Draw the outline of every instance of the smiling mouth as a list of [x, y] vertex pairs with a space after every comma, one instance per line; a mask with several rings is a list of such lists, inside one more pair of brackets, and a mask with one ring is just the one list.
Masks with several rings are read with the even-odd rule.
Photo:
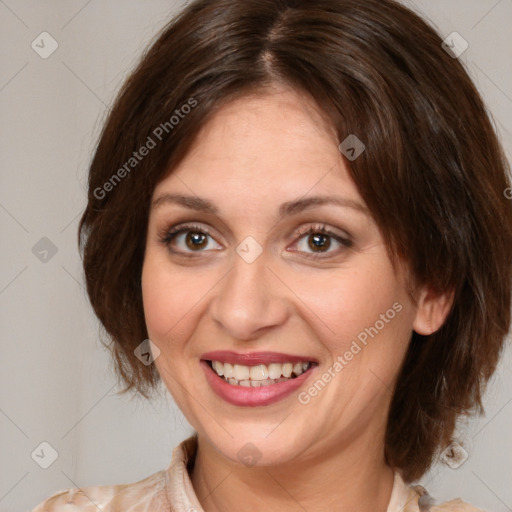
[[206, 362], [217, 376], [232, 386], [253, 387], [269, 386], [294, 379], [311, 369], [316, 363], [308, 361], [293, 363], [278, 363], [262, 364], [251, 366], [232, 364], [226, 362], [206, 360]]

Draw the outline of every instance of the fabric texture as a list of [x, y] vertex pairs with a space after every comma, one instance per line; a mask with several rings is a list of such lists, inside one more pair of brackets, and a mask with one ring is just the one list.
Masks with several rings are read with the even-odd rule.
[[[199, 502], [192, 485], [188, 471], [194, 462], [197, 445], [197, 437], [193, 435], [174, 448], [170, 464], [167, 469], [159, 471], [140, 481], [129, 484], [97, 486], [69, 489], [55, 493], [35, 507], [32, 512], [73, 512], [77, 511], [96, 512], [205, 512]], [[395, 472], [394, 483], [387, 512], [485, 512], [457, 499], [439, 505], [435, 503], [424, 488], [418, 485], [412, 486], [405, 484], [399, 472]]]

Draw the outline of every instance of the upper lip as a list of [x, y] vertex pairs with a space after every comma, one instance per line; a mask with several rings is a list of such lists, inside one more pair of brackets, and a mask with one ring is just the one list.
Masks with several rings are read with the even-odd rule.
[[317, 360], [308, 356], [295, 355], [275, 352], [258, 352], [240, 353], [232, 351], [221, 350], [204, 353], [201, 357], [202, 360], [213, 361], [217, 361], [226, 363], [243, 365], [248, 366], [254, 366], [262, 364], [281, 363], [287, 363], [310, 362], [317, 363]]

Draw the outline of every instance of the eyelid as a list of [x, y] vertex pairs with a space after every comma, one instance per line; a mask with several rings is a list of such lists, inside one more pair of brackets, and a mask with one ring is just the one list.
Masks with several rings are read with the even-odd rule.
[[[193, 222], [189, 223], [183, 222], [185, 223], [180, 223], [170, 226], [166, 225], [159, 230], [157, 234], [158, 240], [167, 247], [168, 249], [171, 243], [175, 238], [183, 233], [190, 232], [197, 232], [202, 233], [208, 236], [218, 244], [221, 245], [213, 234], [211, 229], [203, 225]], [[194, 252], [200, 253], [205, 251], [186, 251], [186, 254], [194, 254]], [[174, 253], [184, 254], [184, 251], [177, 251], [173, 250]]]
[[343, 247], [337, 250], [317, 253], [294, 250], [290, 252], [302, 253], [306, 255], [305, 258], [310, 259], [325, 259], [336, 256], [344, 249], [348, 249], [353, 246], [353, 239], [348, 233], [342, 234], [335, 231], [324, 224], [315, 224], [313, 223], [306, 227], [297, 228], [294, 232], [294, 241], [292, 245], [297, 245], [306, 235], [315, 234], [322, 234], [331, 238], [334, 238], [335, 241]]
[[294, 232], [294, 236], [298, 237], [302, 237], [306, 234], [315, 233], [322, 233], [342, 240], [347, 242], [352, 241], [352, 237], [349, 233], [345, 232], [339, 232], [335, 228], [331, 228], [324, 223], [314, 223], [314, 222], [304, 227], [297, 228]]
[[[348, 233], [342, 234], [328, 227], [324, 224], [314, 223], [310, 223], [309, 225], [295, 229], [292, 236], [295, 237], [291, 245], [297, 245], [307, 234], [322, 234], [335, 239], [336, 242], [345, 248], [351, 247], [353, 243], [352, 238]], [[195, 222], [188, 223], [184, 222], [175, 225], [163, 227], [158, 233], [158, 240], [168, 248], [175, 238], [183, 233], [190, 232], [197, 232], [205, 234], [218, 244], [221, 245], [213, 234], [210, 228]], [[306, 254], [306, 258], [313, 259], [327, 258], [335, 254], [339, 253], [340, 249], [336, 251], [332, 251], [313, 253], [295, 250], [294, 252]], [[194, 251], [188, 251], [172, 250], [173, 253], [190, 256], [195, 254], [199, 255], [206, 251], [202, 250]]]

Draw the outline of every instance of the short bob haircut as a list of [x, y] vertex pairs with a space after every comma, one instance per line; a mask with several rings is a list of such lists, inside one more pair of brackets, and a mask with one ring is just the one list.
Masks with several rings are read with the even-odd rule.
[[420, 478], [431, 466], [436, 455], [450, 443], [460, 414], [483, 413], [482, 398], [487, 382], [495, 371], [510, 325], [512, 261], [512, 203], [506, 196], [510, 186], [507, 163], [481, 98], [460, 62], [444, 49], [439, 34], [413, 12], [391, 0], [195, 0], [163, 29], [124, 84], [107, 118], [90, 167], [87, 205], [78, 229], [88, 295], [107, 336], [119, 382], [147, 397], [160, 380], [155, 364], [143, 365], [133, 352], [148, 335], [143, 312], [141, 280], [150, 203], [155, 186], [170, 173], [187, 152], [199, 131], [220, 107], [234, 99], [263, 91], [274, 84], [286, 85], [313, 99], [331, 122], [340, 142], [353, 133], [367, 146], [363, 154], [348, 164], [350, 174], [381, 232], [393, 263], [403, 260], [417, 284], [428, 284], [435, 293], [454, 292], [454, 302], [444, 325], [430, 337], [413, 333], [392, 397], [385, 441], [385, 457], [390, 466], [400, 469], [407, 483]]

